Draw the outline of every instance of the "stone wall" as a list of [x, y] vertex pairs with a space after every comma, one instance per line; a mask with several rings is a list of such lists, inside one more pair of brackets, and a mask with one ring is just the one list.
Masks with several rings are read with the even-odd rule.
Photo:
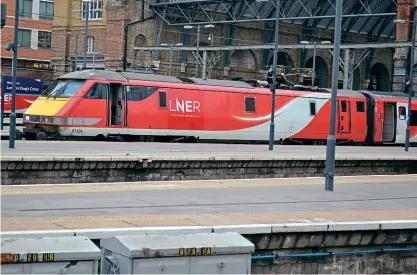
[[[408, 248], [417, 248], [417, 230], [411, 229], [409, 230], [364, 231], [320, 232], [303, 233], [299, 232], [279, 233], [275, 234], [243, 235], [255, 245], [256, 249], [254, 255], [269, 255], [274, 254], [281, 255], [281, 258], [269, 259], [252, 259], [252, 274], [359, 274], [399, 274], [404, 273], [409, 274], [417, 272], [417, 251], [382, 252], [383, 249]], [[326, 253], [331, 251], [335, 255], [330, 255], [303, 257], [287, 257], [288, 254]], [[354, 251], [382, 250], [381, 252], [373, 253], [353, 253]], [[340, 255], [340, 251], [348, 253]]]
[[[2, 185], [76, 183], [101, 182], [159, 181], [174, 180], [198, 180], [229, 179], [295, 177], [323, 176], [326, 162], [322, 159], [305, 159], [289, 158], [285, 159], [269, 158], [244, 159], [238, 158], [209, 158], [185, 159], [167, 158], [157, 159], [119, 158], [60, 158], [25, 158], [21, 159], [11, 158], [2, 158], [1, 174]], [[338, 159], [335, 163], [335, 175], [402, 174], [408, 174], [417, 173], [417, 158], [400, 160], [388, 159]]]

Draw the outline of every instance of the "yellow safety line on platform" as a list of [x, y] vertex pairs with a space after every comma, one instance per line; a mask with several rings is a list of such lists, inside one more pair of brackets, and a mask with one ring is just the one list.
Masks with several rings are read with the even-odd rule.
[[[237, 188], [292, 186], [320, 185], [324, 184], [324, 178], [273, 178], [271, 179], [263, 179], [227, 180], [197, 181], [142, 182], [108, 183], [93, 184], [54, 185], [40, 186], [35, 185], [31, 186], [2, 186], [1, 191], [1, 196], [20, 195], [61, 194], [99, 192], [119, 192], [161, 190], [198, 189]], [[417, 175], [403, 175], [401, 176], [369, 176], [347, 177], [336, 178], [337, 184], [379, 184], [396, 182], [409, 183], [417, 183]]]

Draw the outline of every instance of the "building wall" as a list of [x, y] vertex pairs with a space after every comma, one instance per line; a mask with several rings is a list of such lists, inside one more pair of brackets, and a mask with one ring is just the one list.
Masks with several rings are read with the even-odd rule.
[[[28, 76], [39, 77], [48, 79], [52, 77], [50, 66], [52, 56], [52, 52], [51, 48], [41, 48], [39, 42], [39, 31], [51, 33], [52, 20], [47, 19], [42, 17], [43, 14], [40, 11], [40, 6], [41, 2], [55, 3], [53, 0], [33, 0], [30, 13], [25, 14], [25, 16], [19, 16], [19, 29], [30, 31], [30, 43], [24, 44], [20, 44], [18, 50], [18, 76]], [[15, 0], [2, 0], [7, 6], [7, 14], [6, 25], [1, 31], [1, 39], [2, 75], [11, 75], [11, 66], [13, 54], [13, 51], [6, 51], [5, 46], [9, 43], [14, 43], [14, 37], [15, 5]]]
[[[102, 19], [89, 20], [88, 29], [88, 35], [94, 37], [94, 47], [93, 51], [87, 50], [87, 68], [95, 68], [115, 70], [122, 67], [123, 48], [124, 26], [125, 22], [137, 20], [138, 16], [141, 12], [138, 6], [138, 1], [103, 0]], [[59, 14], [54, 21], [53, 32], [53, 41], [58, 45], [54, 52], [55, 77], [75, 69], [75, 57], [77, 54], [77, 68], [82, 69], [84, 60], [84, 39], [85, 21], [81, 19], [81, 15], [72, 11], [81, 9], [81, 2], [77, 0], [62, 0], [63, 4], [57, 8], [56, 13]], [[77, 41], [77, 33], [78, 35], [78, 44]]]
[[[252, 259], [251, 274], [388, 274], [415, 273], [417, 269], [417, 254], [414, 250], [416, 246], [416, 235], [414, 230], [403, 230], [383, 230], [377, 231], [373, 230], [363, 231], [315, 232], [311, 233], [299, 232], [279, 233], [262, 235], [260, 234], [242, 235], [255, 245], [255, 255], [277, 255], [272, 259]], [[409, 251], [399, 252], [394, 251], [400, 247], [409, 249]], [[378, 250], [383, 253], [369, 253]], [[360, 254], [359, 251], [367, 251]], [[306, 256], [309, 253], [311, 257]]]
[[[394, 55], [394, 63], [393, 90], [400, 92], [405, 92], [407, 88], [405, 85], [407, 78], [409, 74], [410, 60], [410, 54], [411, 52], [409, 48], [396, 48]], [[409, 41], [411, 36], [410, 33], [412, 31], [410, 21], [410, 12], [412, 7], [417, 5], [417, 0], [398, 0], [397, 17], [399, 19], [405, 20], [407, 22], [404, 24], [397, 24], [397, 29], [396, 41]], [[413, 86], [413, 90], [417, 90], [417, 76], [416, 74], [413, 80], [414, 84]], [[417, 55], [417, 51], [415, 48], [415, 52]], [[417, 64], [415, 61], [414, 66]]]

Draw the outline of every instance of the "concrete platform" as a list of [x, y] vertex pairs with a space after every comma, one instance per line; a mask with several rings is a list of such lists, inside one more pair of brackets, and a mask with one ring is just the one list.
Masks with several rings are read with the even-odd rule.
[[133, 228], [152, 226], [204, 226], [291, 223], [375, 221], [404, 220], [417, 220], [417, 175], [404, 175], [402, 176], [378, 176], [336, 177], [334, 192], [324, 192], [324, 180], [319, 178], [262, 179], [254, 180], [236, 180], [140, 183], [135, 183], [17, 186], [2, 187], [2, 231], [13, 231], [112, 228], [128, 227]]
[[[133, 143], [119, 142], [92, 142], [70, 141], [29, 141], [24, 140], [16, 142], [16, 149], [9, 149], [6, 141], [1, 143], [2, 157], [24, 157], [28, 156], [37, 157], [41, 156], [50, 157], [124, 157], [128, 156], [149, 157], [227, 157], [250, 158], [258, 157], [267, 158], [271, 158], [275, 157], [286, 158], [296, 157], [309, 159], [313, 157], [323, 159], [325, 158], [326, 146], [274, 146], [274, 151], [269, 151], [267, 145], [240, 145], [218, 144], [146, 143], [137, 142]], [[385, 158], [413, 158], [417, 159], [417, 148], [411, 147], [409, 152], [405, 152], [403, 147], [392, 147], [338, 146], [336, 150], [336, 158], [368, 158], [372, 159]]]
[[[10, 131], [10, 127], [9, 126], [4, 126], [2, 131], [1, 129], [1, 137], [4, 138], [8, 138], [9, 136]], [[21, 126], [16, 126], [16, 130], [20, 130], [21, 132], [22, 134], [23, 132], [23, 128], [25, 127]], [[2, 149], [3, 151], [3, 146]]]

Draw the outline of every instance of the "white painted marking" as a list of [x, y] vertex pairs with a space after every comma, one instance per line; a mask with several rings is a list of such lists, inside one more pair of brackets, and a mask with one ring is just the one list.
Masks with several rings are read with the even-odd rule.
[[318, 222], [323, 223], [335, 223], [334, 221], [326, 219], [318, 218], [314, 218], [311, 220], [307, 219], [303, 218], [305, 219], [289, 219], [297, 222], [306, 223], [314, 223]]
[[315, 218], [314, 220], [319, 222], [330, 223], [336, 223], [334, 221], [326, 219], [319, 218]]
[[[54, 230], [15, 231], [2, 231], [2, 238], [13, 237], [44, 237], [53, 235], [57, 236], [62, 235], [68, 235], [72, 236], [75, 232], [79, 236], [89, 237], [89, 235], [97, 237], [98, 234], [104, 235], [110, 233], [117, 235], [125, 234], [131, 232], [147, 232], [158, 231], [169, 232], [181, 230], [185, 233], [189, 231], [189, 233], [195, 233], [196, 230], [200, 230], [216, 228], [217, 229], [230, 227], [231, 225], [219, 225], [215, 226], [178, 226], [156, 227], [118, 228], [98, 228], [94, 229]], [[333, 231], [338, 231], [338, 227], [343, 231], [348, 230], [349, 226], [356, 230], [360, 230], [360, 226], [366, 228], [373, 225], [381, 225], [383, 229], [386, 226], [391, 229], [395, 229], [397, 224], [400, 230], [406, 226], [410, 229], [414, 229], [417, 228], [417, 220], [394, 220], [390, 221], [372, 221], [350, 222], [336, 222], [331, 224]], [[285, 231], [298, 229], [296, 231], [308, 230], [308, 228], [313, 228], [318, 226], [329, 225], [326, 223], [308, 223], [304, 224], [296, 223], [283, 223], [281, 224], [272, 224], [267, 226], [284, 228], [287, 230]], [[264, 224], [248, 224], [242, 225], [242, 229], [249, 227], [255, 227], [260, 226], [263, 231], [265, 226]], [[239, 233], [239, 225], [232, 225], [236, 227], [232, 230]]]
[[303, 223], [310, 223], [313, 222], [307, 219], [290, 219], [290, 220]]
[[[276, 180], [287, 181], [305, 179], [324, 179], [324, 177], [294, 177], [290, 178], [265, 178], [243, 179], [235, 179], [213, 180], [189, 180], [177, 181], [172, 181], [174, 185], [177, 182], [179, 186], [182, 183], [200, 182], [203, 183], [219, 183], [235, 181], [257, 181]], [[39, 187], [48, 186], [68, 186], [103, 185], [110, 185], [131, 184], [135, 184], [133, 183], [139, 184], [143, 183], [144, 184], [149, 183], [149, 181], [136, 181], [134, 182], [112, 182], [106, 183], [108, 182], [88, 183], [78, 183], [56, 184], [44, 184], [22, 185], [1, 185], [0, 189], [1, 188], [11, 188], [26, 187], [41, 186]], [[373, 175], [351, 176], [336, 176], [335, 178], [359, 178], [384, 177], [417, 177], [417, 174], [403, 174], [401, 175]], [[153, 185], [158, 185], [159, 181], [155, 181]]]

